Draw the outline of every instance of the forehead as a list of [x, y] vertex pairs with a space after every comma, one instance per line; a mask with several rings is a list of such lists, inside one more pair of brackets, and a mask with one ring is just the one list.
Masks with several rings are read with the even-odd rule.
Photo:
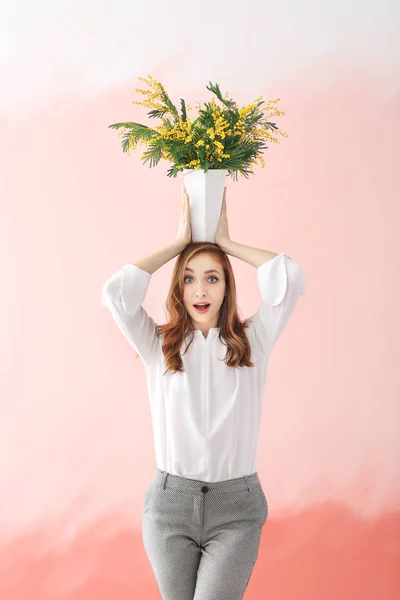
[[210, 255], [198, 255], [200, 256], [193, 257], [187, 264], [185, 271], [195, 273], [193, 272], [204, 273], [215, 271], [221, 273], [223, 269], [220, 263], [215, 258]]

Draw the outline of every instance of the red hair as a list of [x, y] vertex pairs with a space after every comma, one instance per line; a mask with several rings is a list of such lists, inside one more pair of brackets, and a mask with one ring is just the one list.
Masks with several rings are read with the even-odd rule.
[[[218, 245], [211, 242], [192, 242], [187, 245], [177, 258], [171, 279], [171, 284], [166, 300], [166, 308], [170, 318], [168, 322], [162, 325], [157, 325], [157, 336], [164, 335], [162, 348], [167, 369], [164, 373], [169, 372], [184, 371], [180, 350], [188, 332], [194, 331], [187, 311], [183, 302], [184, 288], [184, 273], [188, 262], [195, 256], [201, 253], [207, 253], [213, 255], [220, 263], [224, 271], [226, 284], [226, 295], [220, 308], [218, 325], [220, 339], [227, 347], [225, 362], [229, 367], [256, 366], [250, 361], [251, 347], [244, 329], [249, 326], [248, 320], [241, 321], [237, 312], [235, 279], [231, 265], [227, 255]], [[193, 341], [194, 334], [193, 332], [186, 352]]]

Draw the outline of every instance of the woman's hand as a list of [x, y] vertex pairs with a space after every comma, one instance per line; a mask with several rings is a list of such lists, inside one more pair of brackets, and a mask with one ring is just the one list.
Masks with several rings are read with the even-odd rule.
[[220, 215], [215, 236], [215, 242], [222, 247], [225, 243], [230, 241], [229, 230], [227, 216], [226, 193], [227, 189], [225, 185]]
[[181, 187], [181, 209], [179, 225], [176, 240], [184, 247], [188, 244], [192, 242], [191, 226], [190, 209], [189, 197], [183, 184]]

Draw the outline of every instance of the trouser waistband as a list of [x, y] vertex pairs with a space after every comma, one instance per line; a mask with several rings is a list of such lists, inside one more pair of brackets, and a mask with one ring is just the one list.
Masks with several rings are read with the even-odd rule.
[[199, 480], [191, 479], [173, 474], [167, 472], [157, 467], [154, 476], [156, 483], [160, 485], [162, 489], [171, 488], [182, 491], [186, 491], [194, 493], [211, 492], [215, 491], [220, 493], [238, 491], [247, 489], [250, 490], [254, 487], [258, 487], [261, 485], [257, 472], [237, 478], [215, 482], [206, 482]]

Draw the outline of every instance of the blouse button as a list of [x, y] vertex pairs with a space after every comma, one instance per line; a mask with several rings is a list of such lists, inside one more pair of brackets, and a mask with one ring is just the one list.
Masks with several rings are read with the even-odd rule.
[[207, 486], [203, 486], [202, 488], [202, 492], [204, 493], [209, 491], [209, 488]]

